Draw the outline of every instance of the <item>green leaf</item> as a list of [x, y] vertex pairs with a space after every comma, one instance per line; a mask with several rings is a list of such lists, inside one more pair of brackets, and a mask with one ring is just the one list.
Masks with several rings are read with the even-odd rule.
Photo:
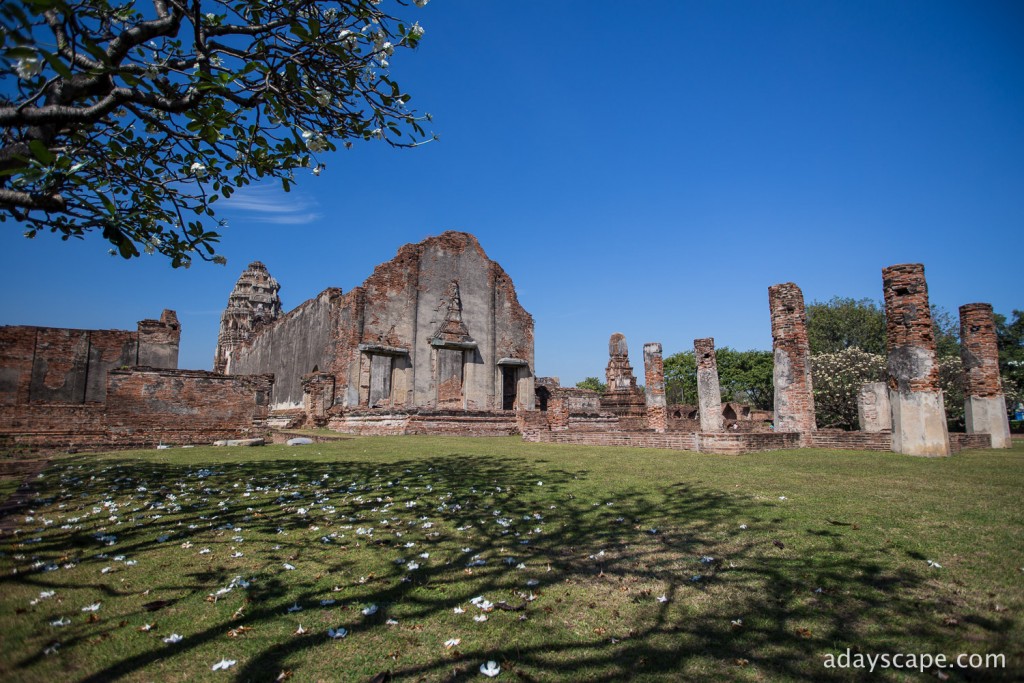
[[34, 156], [42, 163], [46, 165], [49, 165], [53, 163], [55, 158], [48, 148], [39, 139], [34, 139], [30, 141], [29, 146]]

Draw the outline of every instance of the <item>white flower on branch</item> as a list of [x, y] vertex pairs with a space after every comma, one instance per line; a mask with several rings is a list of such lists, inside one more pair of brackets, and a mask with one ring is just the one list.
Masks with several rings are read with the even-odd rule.
[[40, 59], [35, 57], [24, 57], [17, 60], [15, 64], [15, 70], [17, 74], [21, 79], [28, 80], [33, 78], [41, 73], [42, 69], [42, 63]]

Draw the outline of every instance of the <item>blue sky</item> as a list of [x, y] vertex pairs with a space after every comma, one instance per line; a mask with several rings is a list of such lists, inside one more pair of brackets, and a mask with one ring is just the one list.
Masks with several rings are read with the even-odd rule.
[[334, 285], [348, 292], [405, 244], [448, 229], [471, 231], [513, 278], [522, 304], [536, 320], [536, 372], [571, 384], [589, 375], [603, 376], [610, 333], [626, 334], [634, 367], [642, 374], [641, 344], [660, 340], [668, 354], [691, 348], [694, 337], [714, 336], [719, 347], [771, 348], [767, 286], [796, 281], [809, 302], [838, 296], [881, 298], [881, 268], [903, 262], [924, 262], [932, 301], [953, 313], [964, 302], [989, 301], [999, 313], [1024, 308], [1020, 267], [1024, 196], [1024, 5], [1018, 2], [623, 2], [436, 0], [401, 12], [427, 29], [419, 50], [396, 53], [391, 74], [413, 95], [412, 106], [435, 116], [431, 128], [441, 140], [410, 151], [367, 143], [328, 156], [322, 176], [303, 178], [289, 195], [270, 185], [234, 198], [221, 213], [230, 223], [220, 248], [230, 263], [174, 270], [156, 256], [123, 262], [97, 240], [62, 242], [50, 234], [28, 241], [9, 223], [0, 228], [0, 324], [133, 329], [136, 321], [175, 308], [183, 325], [180, 367], [210, 369], [221, 310], [238, 275], [250, 260], [262, 260], [279, 281], [286, 310]]

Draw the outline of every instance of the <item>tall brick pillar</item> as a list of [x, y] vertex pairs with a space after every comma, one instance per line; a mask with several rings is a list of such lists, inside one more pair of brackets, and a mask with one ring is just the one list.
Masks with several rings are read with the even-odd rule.
[[660, 433], [666, 432], [667, 426], [667, 411], [664, 374], [663, 355], [661, 342], [645, 343], [643, 349], [645, 372], [645, 394], [647, 423], [648, 428]]
[[816, 430], [814, 398], [804, 300], [802, 292], [795, 283], [783, 283], [769, 287], [769, 300], [773, 341], [774, 365], [773, 375], [774, 393], [774, 429], [778, 432], [800, 432], [802, 442]]
[[928, 456], [945, 456], [950, 454], [943, 395], [939, 387], [939, 370], [923, 264], [900, 264], [883, 269], [883, 289], [886, 312], [888, 386], [892, 412], [893, 450], [904, 454]]
[[998, 362], [998, 342], [991, 304], [973, 303], [960, 306], [960, 318], [961, 355], [965, 381], [965, 414], [966, 430], [968, 434], [987, 433], [991, 435], [993, 448], [1011, 448], [1011, 441], [1005, 399], [1001, 385]]
[[697, 383], [701, 432], [721, 432], [724, 427], [721, 404], [721, 393], [713, 338], [694, 339], [694, 346], [697, 369]]

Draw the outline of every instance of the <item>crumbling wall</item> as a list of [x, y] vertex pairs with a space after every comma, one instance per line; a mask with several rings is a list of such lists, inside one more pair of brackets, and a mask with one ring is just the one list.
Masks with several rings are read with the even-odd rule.
[[899, 264], [883, 269], [883, 291], [886, 310], [887, 356], [887, 380], [892, 413], [894, 451], [912, 455], [943, 456], [950, 454], [943, 395], [939, 387], [939, 369], [923, 264]]
[[234, 347], [229, 354], [226, 369], [230, 375], [271, 374], [275, 377], [271, 406], [275, 409], [301, 408], [304, 404], [303, 377], [310, 373], [331, 367], [342, 291], [332, 288], [307, 301], [263, 328], [246, 342]]
[[14, 405], [31, 403], [57, 403], [68, 404], [105, 401], [108, 372], [116, 368], [134, 366], [144, 360], [156, 367], [177, 368], [180, 328], [174, 311], [165, 310], [159, 320], [139, 321], [137, 330], [87, 330], [23, 326], [0, 327], [0, 405]]
[[774, 388], [774, 427], [777, 432], [797, 432], [805, 435], [813, 433], [816, 429], [809, 345], [806, 323], [806, 313], [802, 291], [795, 283], [783, 283], [769, 287], [769, 301], [773, 342], [774, 364], [773, 376]]
[[240, 438], [261, 434], [273, 379], [269, 376], [228, 376], [202, 371], [144, 368], [110, 370], [107, 376], [106, 403], [69, 404], [65, 403], [8, 405], [0, 406], [0, 441], [18, 446], [43, 448], [124, 447], [152, 447], [158, 444], [199, 444], [225, 438]]
[[990, 434], [992, 448], [1011, 448], [1011, 442], [1007, 412], [999, 371], [998, 343], [992, 306], [986, 303], [974, 303], [960, 306], [960, 320], [961, 356], [965, 382], [965, 418], [967, 434]]

